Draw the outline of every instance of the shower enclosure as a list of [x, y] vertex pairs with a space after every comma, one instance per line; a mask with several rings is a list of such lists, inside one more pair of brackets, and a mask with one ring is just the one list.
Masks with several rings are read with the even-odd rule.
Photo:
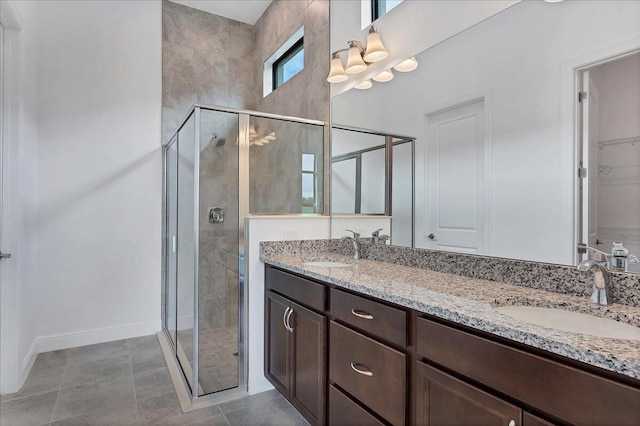
[[162, 313], [163, 329], [193, 402], [202, 398], [219, 399], [246, 390], [247, 352], [245, 244], [244, 219], [251, 214], [322, 214], [324, 210], [324, 122], [250, 111], [197, 105], [193, 107], [176, 132], [164, 146], [163, 271]]

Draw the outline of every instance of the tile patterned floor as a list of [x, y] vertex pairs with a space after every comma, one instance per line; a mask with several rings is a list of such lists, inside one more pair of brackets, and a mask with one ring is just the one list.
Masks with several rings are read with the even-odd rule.
[[[201, 330], [199, 336], [199, 383], [205, 394], [236, 387], [238, 382], [238, 348], [237, 327], [227, 327], [223, 328]], [[192, 347], [193, 329], [185, 329], [178, 332], [178, 338], [188, 360], [192, 364]]]
[[304, 425], [308, 424], [286, 400], [274, 390], [182, 414], [156, 335], [86, 346], [39, 354], [23, 388], [17, 393], [0, 396], [0, 426], [85, 425], [125, 426], [130, 425], [210, 425], [214, 426], [259, 425]]

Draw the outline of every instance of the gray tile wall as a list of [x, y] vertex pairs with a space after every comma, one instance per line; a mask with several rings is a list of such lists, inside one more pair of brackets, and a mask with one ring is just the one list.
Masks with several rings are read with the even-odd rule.
[[[330, 61], [329, 30], [329, 0], [274, 0], [255, 25], [254, 75], [255, 99], [254, 103], [257, 110], [285, 115], [296, 116], [325, 121], [329, 121], [330, 107], [330, 91], [329, 84], [326, 80], [329, 70]], [[305, 65], [303, 70], [270, 94], [263, 98], [263, 64], [301, 25], [304, 25], [304, 35]]]
[[163, 113], [163, 141], [167, 140], [176, 129], [189, 107], [195, 103], [250, 109], [254, 108], [254, 63], [252, 52], [254, 37], [254, 26], [208, 13], [167, 1], [163, 1], [162, 21], [163, 41], [162, 45], [163, 91], [162, 99]]

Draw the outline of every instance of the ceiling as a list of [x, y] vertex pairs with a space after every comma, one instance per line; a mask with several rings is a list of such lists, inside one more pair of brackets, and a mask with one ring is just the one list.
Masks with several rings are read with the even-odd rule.
[[249, 24], [254, 25], [272, 1], [273, 0], [244, 0], [240, 1], [236, 0], [170, 0], [172, 2], [235, 20]]

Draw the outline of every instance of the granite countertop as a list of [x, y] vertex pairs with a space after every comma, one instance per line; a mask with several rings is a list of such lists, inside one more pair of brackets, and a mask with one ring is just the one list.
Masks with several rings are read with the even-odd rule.
[[[640, 307], [614, 304], [605, 307], [592, 304], [587, 298], [557, 293], [520, 286], [438, 272], [365, 259], [355, 260], [347, 256], [328, 252], [311, 254], [306, 253], [275, 255], [264, 255], [260, 258], [265, 263], [357, 292], [506, 338], [640, 380], [640, 341], [596, 337], [537, 326], [511, 318], [493, 309], [498, 306], [523, 305], [556, 308], [585, 313], [616, 320], [640, 327]], [[328, 267], [306, 266], [305, 261], [331, 260], [349, 263], [349, 267]]]

